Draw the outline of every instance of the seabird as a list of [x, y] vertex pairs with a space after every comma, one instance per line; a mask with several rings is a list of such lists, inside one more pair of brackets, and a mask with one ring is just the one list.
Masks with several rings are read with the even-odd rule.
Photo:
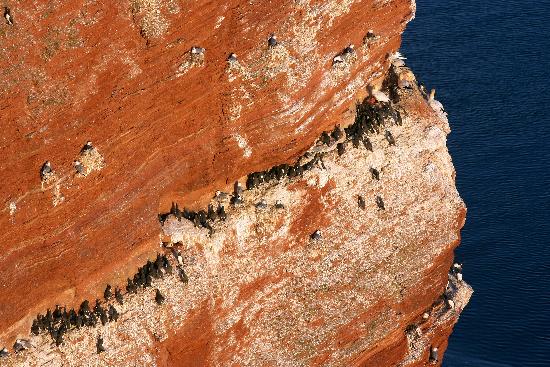
[[406, 60], [407, 58], [403, 56], [400, 52], [397, 51], [390, 55], [390, 60]]
[[425, 312], [425, 314], [424, 312], [422, 317], [425, 321], [426, 320], [429, 318], [429, 313]]
[[234, 53], [232, 53], [228, 56], [227, 61], [231, 63], [236, 62], [237, 62], [237, 55]]
[[185, 284], [187, 284], [189, 280], [188, 276], [187, 275], [182, 267], [180, 267], [179, 270], [179, 277], [181, 281]]
[[234, 196], [240, 196], [242, 195], [244, 190], [243, 189], [239, 181], [235, 181], [234, 186], [234, 193], [233, 191]]
[[462, 273], [458, 273], [456, 274], [457, 280], [461, 282], [463, 280], [463, 276]]
[[48, 175], [52, 173], [51, 163], [48, 161], [46, 161], [42, 166], [40, 172], [41, 179], [44, 180]]
[[11, 12], [9, 8], [8, 7], [4, 7], [4, 17], [9, 25], [13, 25], [13, 17], [11, 16]]
[[339, 126], [336, 126], [332, 132], [331, 135], [334, 139], [334, 140], [339, 141], [342, 136], [342, 131]]
[[109, 312], [108, 310], [109, 317], [109, 321], [117, 321], [119, 316], [118, 312], [115, 307], [111, 304], [109, 306]]
[[371, 173], [373, 178], [377, 180], [381, 179], [380, 178], [379, 175], [379, 171], [376, 169], [372, 167], [371, 166], [370, 171]]
[[377, 205], [380, 210], [385, 210], [385, 206], [383, 200], [380, 196], [377, 195], [375, 199]]
[[334, 65], [339, 64], [344, 62], [344, 60], [342, 56], [340, 55], [338, 55], [333, 58], [333, 62], [332, 64]]
[[322, 238], [321, 231], [319, 230], [317, 230], [313, 232], [310, 236], [311, 239], [314, 240], [320, 240]]
[[462, 264], [460, 263], [454, 263], [453, 266], [453, 271], [456, 272], [461, 272], [462, 270]]
[[395, 145], [395, 140], [393, 136], [389, 130], [386, 130], [385, 135], [386, 140], [387, 140], [390, 145]]
[[85, 169], [81, 162], [77, 160], [74, 161], [74, 166], [77, 172], [78, 173], [84, 175], [85, 171]]
[[366, 207], [366, 204], [364, 199], [360, 194], [358, 197], [358, 204], [359, 208], [363, 209], [363, 211]]
[[374, 87], [369, 85], [367, 88], [369, 95], [375, 98], [377, 100], [375, 101], [386, 103], [390, 102], [390, 98], [384, 93], [381, 91], [374, 89]]
[[446, 305], [448, 309], [453, 309], [455, 308], [455, 304], [453, 300], [451, 299], [447, 299], [446, 301]]
[[267, 204], [265, 200], [263, 199], [261, 200], [256, 204], [256, 208], [263, 209], [267, 208]]
[[376, 38], [376, 36], [373, 30], [369, 30], [366, 35], [367, 40], [368, 39], [372, 39]]
[[0, 358], [7, 357], [9, 355], [9, 351], [4, 346], [4, 348], [0, 350]]
[[373, 151], [373, 147], [371, 142], [369, 138], [367, 137], [366, 136], [363, 140], [363, 143], [366, 149], [372, 152]]
[[121, 290], [117, 287], [115, 290], [115, 298], [120, 305], [123, 305], [123, 296]]
[[39, 324], [37, 320], [33, 320], [33, 322], [31, 328], [31, 333], [35, 335], [39, 335], [40, 331], [40, 329]]
[[438, 348], [436, 347], [431, 347], [430, 352], [430, 356], [429, 358], [430, 362], [434, 363], [438, 361]]
[[280, 200], [276, 200], [275, 207], [277, 209], [284, 209], [284, 205]]
[[16, 353], [21, 351], [29, 349], [32, 346], [29, 340], [25, 339], [17, 339], [13, 346], [14, 350]]
[[354, 51], [354, 46], [355, 45], [351, 44], [349, 45], [344, 49], [343, 54], [343, 55], [347, 55], [353, 53]]
[[99, 335], [96, 343], [97, 353], [98, 354], [99, 354], [106, 351], [105, 347], [103, 345], [103, 338], [100, 336]]
[[203, 54], [205, 52], [205, 48], [199, 47], [197, 46], [193, 46], [191, 49], [191, 53], [195, 55]]
[[164, 296], [161, 293], [159, 289], [156, 289], [156, 291], [155, 300], [158, 305], [161, 305], [165, 300]]
[[104, 296], [105, 300], [109, 300], [112, 296], [112, 288], [110, 284], [108, 284], [104, 292]]
[[91, 141], [87, 141], [83, 147], [81, 149], [80, 153], [83, 154], [91, 151], [92, 149], [93, 151], [93, 146]]
[[175, 255], [177, 261], [179, 266], [183, 266], [183, 258], [180, 252], [176, 250], [174, 255]]
[[447, 113], [443, 106], [439, 101], [435, 100], [435, 89], [432, 89], [429, 96], [428, 103], [433, 110], [438, 113], [440, 113], [446, 116], [448, 114]]
[[268, 46], [270, 47], [274, 47], [278, 45], [278, 43], [275, 35], [273, 34], [272, 33], [268, 39]]
[[338, 143], [337, 146], [337, 151], [339, 156], [343, 155], [345, 152], [345, 145], [342, 143]]

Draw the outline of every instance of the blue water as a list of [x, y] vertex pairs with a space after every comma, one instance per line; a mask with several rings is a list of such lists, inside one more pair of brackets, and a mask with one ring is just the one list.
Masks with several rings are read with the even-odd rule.
[[457, 173], [457, 187], [469, 208], [461, 246], [455, 255], [464, 263], [464, 279], [473, 286], [475, 294], [452, 334], [444, 366], [453, 367], [550, 366], [550, 88], [550, 61], [545, 53], [550, 52], [550, 0], [514, 0], [417, 0], [417, 16], [405, 32], [402, 50], [416, 75], [429, 88], [436, 87], [438, 98], [449, 112], [452, 131], [448, 144]]

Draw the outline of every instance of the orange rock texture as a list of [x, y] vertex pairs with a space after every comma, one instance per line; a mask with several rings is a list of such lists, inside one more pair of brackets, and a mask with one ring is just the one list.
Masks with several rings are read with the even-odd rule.
[[[44, 2], [7, 2], [14, 24], [0, 23], [0, 108], [4, 128], [0, 145], [2, 184], [0, 188], [0, 346], [28, 336], [33, 317], [58, 303], [74, 308], [84, 299], [98, 299], [107, 283], [122, 285], [146, 259], [156, 256], [162, 239], [176, 237], [180, 240], [190, 283], [183, 285], [174, 277], [155, 284], [167, 297], [165, 308], [156, 308], [148, 291], [129, 297], [121, 310], [121, 320], [95, 331], [83, 330], [70, 334], [58, 349], [43, 335], [32, 338], [34, 349], [9, 358], [7, 363], [39, 365], [322, 365], [409, 366], [426, 364], [430, 331], [442, 346], [458, 314], [455, 310], [432, 317], [421, 332], [403, 332], [442, 295], [466, 210], [454, 189], [454, 171], [445, 147], [448, 124], [433, 111], [417, 91], [400, 102], [407, 121], [394, 131], [399, 148], [385, 147], [383, 134], [373, 138], [374, 154], [351, 150], [339, 158], [334, 151], [327, 155], [324, 171], [319, 168], [297, 180], [246, 192], [244, 208], [228, 210], [228, 219], [210, 238], [207, 232], [169, 219], [162, 228], [156, 214], [168, 211], [173, 200], [192, 209], [204, 208], [216, 190], [228, 190], [234, 181], [251, 172], [294, 161], [313, 146], [322, 131], [354, 121], [356, 102], [366, 96], [367, 84], [379, 85], [390, 70], [390, 55], [399, 48], [401, 34], [416, 10], [414, 1], [347, 0], [309, 1], [221, 1], [134, 0], [109, 3], [73, 0]], [[106, 354], [93, 354], [98, 331], [105, 336]], [[355, 51], [335, 66], [332, 59], [352, 43]], [[381, 169], [381, 181], [373, 184], [367, 169], [374, 165]], [[373, 197], [382, 193], [389, 210], [378, 212]], [[269, 209], [263, 214], [253, 205], [261, 196], [267, 198]], [[53, 172], [41, 181], [40, 170], [45, 161], [50, 161]], [[367, 210], [358, 212], [357, 195], [361, 191], [367, 200]], [[318, 227], [324, 232], [321, 242], [310, 242], [309, 235]], [[93, 142], [93, 155], [80, 153], [85, 141]], [[267, 39], [274, 33], [279, 44], [268, 48]], [[274, 200], [283, 200], [285, 209], [273, 210]], [[85, 165], [83, 173], [75, 170], [75, 159]], [[235, 61], [227, 62], [230, 53], [237, 55]]]

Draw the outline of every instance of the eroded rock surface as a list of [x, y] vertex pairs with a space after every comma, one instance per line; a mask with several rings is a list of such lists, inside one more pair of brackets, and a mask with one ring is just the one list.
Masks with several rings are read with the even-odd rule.
[[[93, 0], [42, 3], [10, 2], [10, 24], [0, 22], [0, 109], [4, 128], [0, 143], [0, 200], [4, 205], [0, 216], [0, 346], [10, 346], [16, 338], [30, 338], [29, 350], [0, 359], [0, 365], [93, 365], [124, 366], [143, 365], [420, 366], [427, 365], [431, 346], [438, 346], [442, 358], [449, 333], [472, 292], [467, 284], [448, 275], [466, 211], [454, 185], [454, 169], [445, 145], [449, 127], [445, 117], [418, 89], [412, 72], [390, 57], [398, 48], [405, 25], [414, 15], [415, 1], [401, 0], [183, 2], [175, 0], [130, 0], [107, 5]], [[113, 303], [120, 313], [119, 321], [67, 332], [59, 348], [47, 334], [29, 337], [33, 317], [58, 304], [76, 308], [84, 299], [99, 299], [107, 283], [124, 288], [126, 278], [160, 250], [167, 239], [181, 252], [188, 281], [183, 283], [177, 273], [153, 281], [153, 287], [125, 297], [124, 306]], [[172, 202], [194, 210], [206, 208], [216, 190], [230, 191], [234, 180], [278, 164], [294, 162], [307, 151], [323, 154], [323, 161], [302, 176], [244, 191], [244, 203], [235, 207], [224, 200], [228, 220], [215, 222], [213, 233], [169, 216], [161, 227], [157, 215], [168, 211]], [[401, 86], [398, 105], [404, 121], [370, 136], [373, 152], [341, 140], [345, 147], [314, 145], [322, 132], [354, 122], [356, 103], [367, 97], [367, 85], [379, 86], [397, 75], [389, 70], [392, 59]], [[42, 181], [39, 172], [45, 161], [51, 161], [52, 174]], [[85, 141], [93, 141], [93, 154], [80, 153]], [[444, 305], [443, 294], [456, 300], [453, 310]], [[154, 301], [157, 287], [166, 299], [160, 306]], [[97, 336], [102, 336], [105, 352], [97, 354]], [[277, 44], [267, 45], [271, 33], [276, 34]], [[321, 231], [318, 240], [310, 237], [315, 230]]]
[[[368, 136], [373, 148], [372, 153], [362, 145], [355, 149], [349, 140], [342, 156], [333, 148], [325, 152], [322, 162], [299, 177], [261, 185], [242, 194], [243, 204], [229, 205], [229, 197], [218, 199], [227, 209], [227, 221], [215, 221], [213, 233], [170, 215], [164, 223], [163, 236], [181, 255], [188, 282], [182, 282], [176, 271], [136, 295], [126, 295], [119, 322], [69, 332], [60, 348], [52, 347], [50, 338], [44, 334], [30, 339], [35, 348], [10, 358], [10, 364], [29, 363], [33, 365], [118, 365], [277, 366], [428, 366], [431, 346], [438, 346], [441, 359], [448, 335], [471, 294], [471, 288], [449, 271], [465, 215], [465, 207], [454, 186], [454, 169], [446, 147], [446, 137], [450, 130], [446, 119], [432, 109], [418, 88], [399, 91], [398, 107], [403, 116], [403, 125], [391, 124]], [[95, 353], [98, 334], [103, 337], [106, 351], [100, 354]], [[154, 300], [157, 287], [166, 298], [161, 306]], [[378, 196], [383, 199], [385, 209], [381, 210], [374, 199]], [[388, 143], [385, 131], [391, 132], [396, 145]], [[319, 229], [322, 237], [312, 240], [311, 234]], [[453, 300], [453, 308], [448, 308], [443, 297]], [[365, 199], [364, 208], [357, 204], [359, 195]], [[174, 267], [178, 266], [177, 257], [170, 257]], [[378, 177], [374, 177], [371, 168], [378, 170]]]
[[[202, 207], [215, 190], [222, 189], [243, 175], [284, 162], [291, 162], [308, 149], [321, 132], [351, 117], [356, 98], [364, 97], [366, 84], [384, 75], [388, 66], [387, 55], [399, 47], [401, 32], [414, 14], [414, 2], [367, 0], [241, 1], [127, 0], [107, 3], [91, 0], [39, 2], [5, 2], [10, 9], [13, 25], [0, 20], [0, 110], [2, 114], [2, 135], [0, 139], [0, 211], [0, 341], [8, 343], [29, 330], [32, 317], [55, 303], [77, 306], [83, 298], [94, 299], [107, 283], [123, 280], [159, 248], [157, 213], [167, 211], [174, 199], [189, 207]], [[81, 177], [73, 165], [83, 144], [90, 139], [104, 157], [103, 168]], [[40, 166], [49, 159], [56, 174], [56, 182], [42, 189], [39, 174]], [[357, 52], [353, 62], [333, 68], [332, 59], [353, 43]], [[190, 60], [192, 46], [205, 47], [204, 60]], [[280, 45], [269, 49], [266, 39], [274, 32]], [[238, 67], [229, 67], [226, 59], [231, 52], [237, 55]], [[363, 39], [371, 28], [378, 37], [363, 44]]]

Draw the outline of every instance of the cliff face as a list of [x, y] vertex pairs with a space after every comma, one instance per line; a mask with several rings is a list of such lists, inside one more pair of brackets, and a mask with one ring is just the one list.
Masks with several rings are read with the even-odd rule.
[[[370, 136], [374, 151], [349, 147], [342, 156], [332, 148], [323, 150], [323, 161], [302, 176], [244, 191], [244, 204], [236, 207], [218, 197], [227, 210], [227, 221], [215, 223], [213, 234], [170, 216], [161, 227], [156, 214], [168, 212], [173, 201], [193, 210], [205, 208], [216, 190], [231, 191], [232, 182], [249, 173], [284, 163], [294, 164], [325, 130], [354, 122], [356, 103], [366, 97], [366, 85], [380, 85], [391, 65], [387, 56], [397, 50], [404, 27], [414, 14], [414, 1], [258, 1], [194, 2], [133, 0], [107, 5], [93, 1], [8, 4], [14, 24], [0, 24], [1, 107], [5, 129], [0, 145], [2, 182], [0, 198], [4, 205], [0, 218], [0, 340], [6, 343], [28, 335], [33, 317], [58, 303], [74, 308], [84, 299], [98, 299], [107, 283], [120, 285], [159, 250], [159, 241], [178, 242], [189, 281], [184, 285], [175, 274], [153, 283], [167, 297], [163, 306], [155, 306], [150, 289], [126, 296], [119, 322], [68, 332], [61, 347], [52, 347], [46, 334], [31, 338], [34, 348], [5, 360], [9, 363], [138, 365], [426, 365], [430, 346], [444, 348], [447, 337], [469, 295], [469, 287], [453, 278], [448, 291], [457, 293], [456, 309], [448, 310], [437, 302], [444, 290], [466, 210], [454, 187], [454, 170], [445, 146], [448, 123], [430, 107], [416, 87], [400, 97], [403, 125], [390, 125], [397, 144], [389, 146], [383, 132]], [[92, 162], [78, 152], [86, 140], [92, 140], [98, 154]], [[41, 183], [40, 166], [50, 160], [54, 173]], [[95, 344], [98, 333], [104, 336], [107, 352], [95, 355]], [[332, 59], [351, 43], [356, 47], [334, 66]], [[85, 164], [85, 175], [77, 174], [72, 164], [76, 158]], [[279, 44], [268, 48], [267, 37], [274, 32]], [[311, 241], [310, 234], [319, 228], [323, 238]], [[375, 196], [383, 198], [386, 210], [378, 209]], [[365, 198], [365, 209], [358, 207], [358, 194]], [[377, 168], [380, 180], [374, 179], [369, 168]], [[237, 61], [227, 62], [228, 54], [235, 53]], [[255, 207], [264, 198], [267, 208]], [[206, 49], [192, 53], [193, 46]], [[273, 207], [279, 199], [284, 208]]]

